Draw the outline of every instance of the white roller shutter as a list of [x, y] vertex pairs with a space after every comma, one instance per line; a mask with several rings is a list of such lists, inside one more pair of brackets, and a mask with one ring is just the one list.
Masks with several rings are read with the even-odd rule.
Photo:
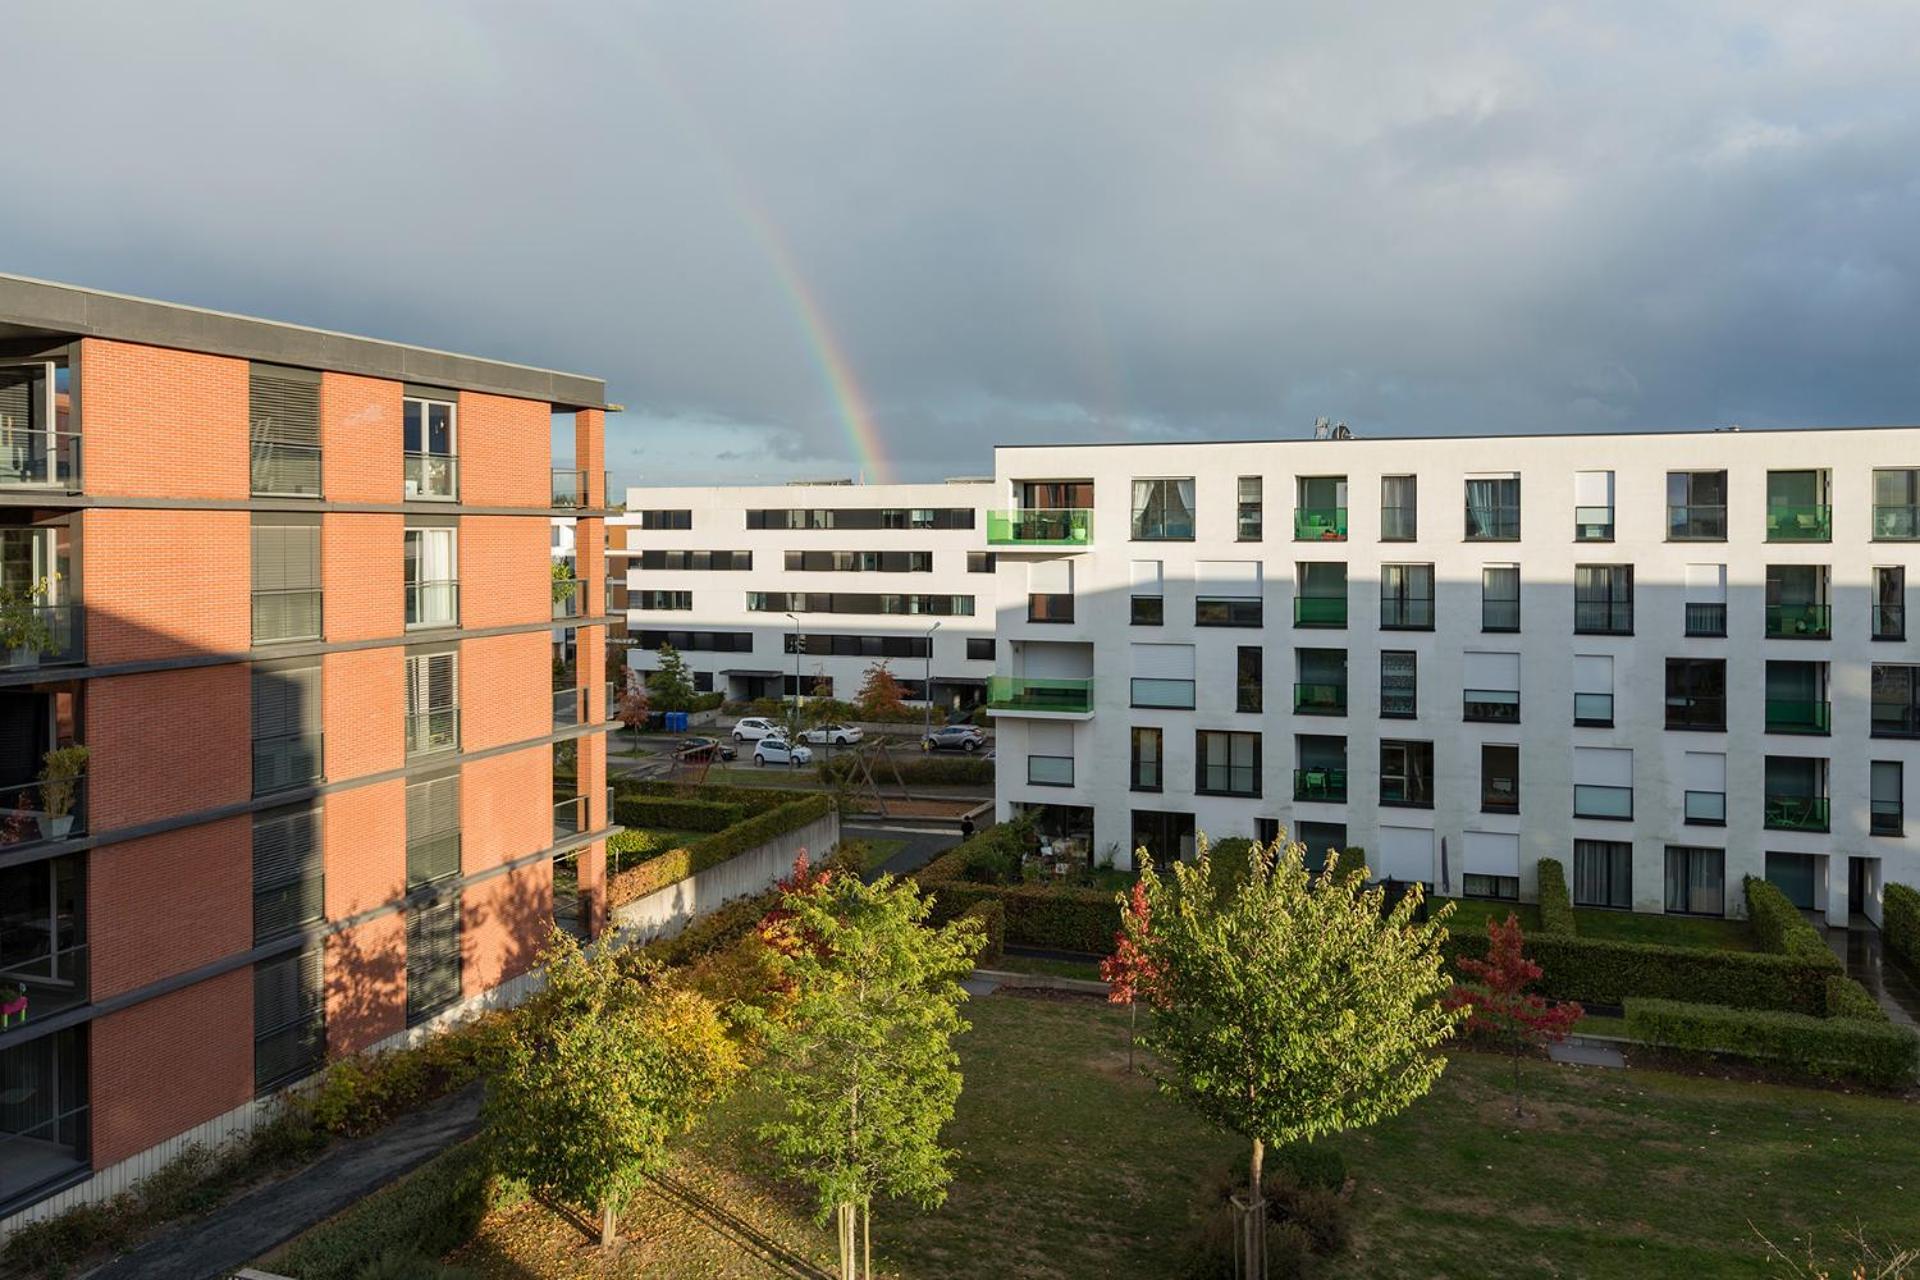
[[1463, 864], [1465, 874], [1518, 877], [1519, 873], [1519, 838], [1517, 834], [1467, 831], [1464, 836]]
[[1685, 756], [1683, 776], [1685, 790], [1713, 793], [1724, 793], [1726, 788], [1726, 757], [1723, 753], [1687, 752]]
[[1133, 594], [1141, 595], [1159, 595], [1163, 593], [1163, 562], [1158, 560], [1136, 560], [1131, 562], [1131, 581]]
[[1070, 757], [1074, 754], [1074, 725], [1069, 722], [1057, 722], [1035, 719], [1027, 723], [1028, 747], [1029, 754]]
[[1380, 846], [1378, 858], [1370, 858], [1375, 875], [1382, 878], [1433, 883], [1435, 879], [1434, 839], [1432, 829], [1387, 827], [1379, 828]]
[[1261, 593], [1261, 564], [1256, 561], [1203, 561], [1196, 563], [1196, 578], [1199, 594], [1217, 597], [1259, 597]]
[[1140, 678], [1190, 680], [1195, 678], [1195, 651], [1193, 645], [1145, 644], [1133, 644], [1131, 648], [1132, 658], [1132, 675]]
[[1687, 564], [1686, 569], [1686, 601], [1693, 603], [1726, 603], [1726, 566], [1722, 564]]
[[1613, 473], [1609, 471], [1580, 471], [1575, 473], [1575, 505], [1582, 507], [1611, 507], [1613, 503]]
[[1463, 687], [1467, 689], [1504, 691], [1511, 690], [1517, 691], [1520, 686], [1520, 655], [1513, 653], [1468, 652], [1463, 654], [1464, 662]]
[[1632, 753], [1631, 749], [1575, 747], [1573, 777], [1575, 785], [1590, 786], [1632, 787]]
[[1612, 695], [1613, 691], [1613, 658], [1608, 655], [1576, 655], [1574, 661], [1574, 692], [1579, 693]]
[[1034, 594], [1067, 595], [1072, 593], [1072, 582], [1071, 561], [1065, 558], [1030, 562], [1028, 567], [1029, 581], [1029, 593]]

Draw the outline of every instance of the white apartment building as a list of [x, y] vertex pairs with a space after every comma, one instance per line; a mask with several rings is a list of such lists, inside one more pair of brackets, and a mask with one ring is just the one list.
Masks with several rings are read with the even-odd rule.
[[1884, 429], [997, 448], [993, 507], [973, 545], [997, 551], [999, 657], [989, 707], [997, 717], [1000, 817], [1035, 809], [1046, 833], [1124, 867], [1140, 845], [1157, 857], [1187, 852], [1197, 831], [1216, 839], [1286, 830], [1314, 851], [1360, 845], [1377, 875], [1425, 882], [1444, 894], [1533, 899], [1539, 857], [1560, 859], [1579, 905], [1720, 915], [1744, 912], [1741, 878], [1764, 875], [1838, 926], [1858, 913], [1877, 922], [1883, 882], [1920, 883], [1920, 852], [1905, 819], [1920, 783], [1920, 654], [1906, 631], [1908, 579], [1920, 535], [1920, 429]]
[[993, 557], [985, 545], [985, 509], [995, 489], [987, 480], [861, 486], [850, 482], [743, 487], [629, 488], [626, 514], [609, 519], [609, 573], [624, 585], [629, 664], [640, 670], [654, 669], [660, 643], [670, 643], [687, 659], [699, 689], [741, 700], [830, 692], [851, 702], [874, 663], [884, 661], [912, 703], [925, 700], [930, 679], [935, 706], [961, 708], [981, 703], [994, 667]]

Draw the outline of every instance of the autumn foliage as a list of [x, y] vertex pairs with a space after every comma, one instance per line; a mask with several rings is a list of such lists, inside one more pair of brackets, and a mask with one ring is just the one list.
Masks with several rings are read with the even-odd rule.
[[1515, 1114], [1520, 1114], [1520, 1059], [1525, 1051], [1562, 1040], [1584, 1011], [1578, 1002], [1553, 1003], [1527, 989], [1543, 975], [1540, 967], [1525, 956], [1523, 929], [1511, 912], [1504, 923], [1488, 920], [1489, 952], [1484, 961], [1462, 956], [1454, 963], [1472, 981], [1456, 985], [1444, 1001], [1448, 1008], [1468, 1011], [1468, 1031], [1505, 1045], [1513, 1056]]

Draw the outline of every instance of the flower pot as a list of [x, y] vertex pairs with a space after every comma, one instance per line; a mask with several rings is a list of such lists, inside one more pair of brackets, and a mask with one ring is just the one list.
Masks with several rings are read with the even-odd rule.
[[24, 994], [16, 999], [0, 1005], [0, 1026], [12, 1025], [17, 1022], [24, 1022], [28, 1007], [28, 997]]
[[74, 824], [74, 816], [69, 814], [56, 817], [43, 814], [37, 817], [41, 834], [44, 839], [64, 839], [70, 834]]
[[37, 668], [40, 664], [40, 649], [30, 646], [10, 649], [8, 665], [13, 668]]

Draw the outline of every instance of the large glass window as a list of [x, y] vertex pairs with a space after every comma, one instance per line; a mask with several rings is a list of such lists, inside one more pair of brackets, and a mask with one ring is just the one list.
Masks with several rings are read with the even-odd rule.
[[443, 527], [406, 528], [403, 537], [403, 574], [406, 596], [405, 626], [412, 628], [456, 626], [458, 622], [458, 582], [455, 550], [457, 530]]
[[1905, 588], [1904, 584], [1905, 570], [1903, 566], [1883, 566], [1874, 569], [1874, 594], [1871, 635], [1874, 640], [1904, 640], [1906, 635], [1904, 611]]
[[1261, 793], [1261, 734], [1202, 730], [1196, 732], [1196, 791], [1201, 794], [1258, 797]]
[[1483, 607], [1482, 630], [1486, 632], [1517, 632], [1520, 628], [1520, 570], [1518, 565], [1488, 565], [1483, 568]]
[[285, 517], [267, 513], [254, 514], [252, 532], [252, 640], [257, 645], [322, 637], [321, 531], [318, 517]]
[[1381, 690], [1380, 713], [1382, 718], [1415, 718], [1417, 714], [1417, 654], [1413, 651], [1381, 651]]
[[461, 994], [461, 896], [457, 893], [432, 904], [411, 909], [407, 914], [406, 937], [407, 1022], [410, 1026], [422, 1021], [459, 1001]]
[[1157, 792], [1163, 789], [1163, 732], [1160, 728], [1135, 726], [1130, 731], [1130, 789], [1136, 791]]
[[1510, 476], [1469, 478], [1466, 482], [1466, 538], [1470, 541], [1517, 541], [1520, 537], [1520, 476]]
[[1191, 541], [1195, 535], [1195, 480], [1189, 478], [1137, 479], [1132, 482], [1132, 538], [1144, 541]]
[[1263, 537], [1263, 482], [1260, 476], [1243, 476], [1238, 478], [1237, 493], [1237, 540], [1242, 541], [1260, 542]]
[[1383, 740], [1380, 745], [1380, 798], [1382, 804], [1398, 806], [1431, 808], [1433, 804], [1434, 755], [1432, 742]]
[[1632, 909], [1632, 844], [1625, 842], [1590, 840], [1575, 840], [1574, 847], [1572, 898], [1575, 906], [1628, 910]]
[[1347, 590], [1347, 565], [1343, 562], [1299, 562], [1297, 566], [1297, 592], [1295, 600], [1295, 626], [1305, 628], [1344, 628], [1347, 624], [1348, 601]]
[[1383, 564], [1381, 568], [1381, 627], [1385, 629], [1406, 630], [1432, 630], [1435, 618], [1434, 568], [1429, 564]]
[[1415, 541], [1418, 533], [1417, 476], [1383, 476], [1381, 482], [1381, 541]]
[[1240, 646], [1237, 651], [1236, 676], [1236, 711], [1255, 713], [1262, 711], [1263, 697], [1263, 650], [1258, 646]]
[[1668, 845], [1665, 854], [1665, 909], [1671, 913], [1723, 916], [1725, 912], [1724, 871], [1724, 850]]
[[324, 865], [321, 840], [320, 810], [314, 806], [266, 811], [254, 815], [252, 830], [253, 902], [254, 940], [258, 944], [323, 919]]
[[1903, 761], [1871, 761], [1871, 822], [1870, 829], [1872, 834], [1898, 836], [1904, 833], [1904, 798]]
[[316, 784], [323, 776], [323, 747], [321, 697], [322, 666], [317, 658], [254, 664], [251, 674], [252, 779], [255, 796]]
[[451, 500], [457, 496], [456, 408], [452, 402], [409, 397], [403, 400], [404, 493], [406, 498]]
[[461, 862], [460, 777], [455, 773], [409, 783], [406, 789], [407, 886], [410, 891], [459, 875]]
[[1920, 666], [1873, 663], [1870, 676], [1870, 710], [1871, 736], [1878, 738], [1920, 738]]
[[1484, 812], [1514, 813], [1519, 811], [1520, 802], [1519, 779], [1519, 749], [1516, 745], [1487, 743], [1481, 746], [1481, 807]]
[[1721, 471], [1668, 472], [1668, 539], [1674, 541], [1725, 541], [1727, 528], [1727, 472]]
[[1920, 469], [1898, 468], [1874, 470], [1874, 506], [1873, 535], [1876, 540], [1913, 540], [1920, 537]]
[[1690, 658], [1668, 658], [1666, 662], [1666, 728], [1724, 731], [1726, 724], [1726, 665], [1724, 659]]
[[1599, 634], [1632, 635], [1634, 627], [1633, 606], [1633, 565], [1576, 565], [1575, 570], [1575, 610], [1574, 629], [1577, 634]]
[[323, 1064], [325, 1055], [325, 1000], [323, 978], [323, 950], [316, 946], [258, 963], [254, 969], [254, 1072], [256, 1093], [265, 1093], [311, 1074]]
[[457, 653], [448, 651], [409, 655], [406, 660], [405, 706], [406, 750], [409, 756], [457, 749], [459, 741], [458, 674]]
[[319, 406], [320, 376], [309, 370], [255, 364], [250, 368], [249, 405], [252, 491], [259, 495], [317, 497], [321, 494], [321, 459]]

